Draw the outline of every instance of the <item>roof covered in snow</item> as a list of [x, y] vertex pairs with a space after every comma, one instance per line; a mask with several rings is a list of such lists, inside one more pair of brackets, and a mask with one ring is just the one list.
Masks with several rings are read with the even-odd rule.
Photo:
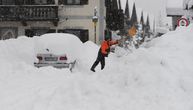
[[188, 9], [193, 8], [193, 0], [184, 0], [183, 5], [183, 9]]
[[188, 11], [184, 9], [189, 9], [193, 8], [193, 0], [168, 0], [167, 2], [167, 6], [166, 10], [167, 16], [179, 16], [188, 15], [192, 15], [193, 13], [193, 11]]
[[167, 8], [177, 8], [182, 9], [183, 7], [183, 1], [185, 0], [167, 0]]
[[184, 9], [188, 9], [193, 8], [193, 0], [167, 0], [167, 8], [175, 8]]
[[166, 8], [167, 17], [168, 16], [180, 16], [184, 15], [186, 11], [182, 9], [178, 8]]

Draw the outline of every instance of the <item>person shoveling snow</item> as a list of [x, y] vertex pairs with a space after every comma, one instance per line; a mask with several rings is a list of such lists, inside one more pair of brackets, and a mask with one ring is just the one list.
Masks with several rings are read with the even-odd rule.
[[95, 68], [98, 64], [100, 61], [101, 65], [101, 70], [104, 69], [105, 65], [105, 57], [108, 57], [108, 55], [110, 51], [110, 46], [113, 45], [118, 44], [118, 40], [115, 41], [111, 40], [109, 39], [111, 38], [105, 38], [105, 39], [102, 43], [100, 48], [98, 52], [98, 55], [96, 60], [92, 66], [90, 70], [94, 72], [95, 72]]

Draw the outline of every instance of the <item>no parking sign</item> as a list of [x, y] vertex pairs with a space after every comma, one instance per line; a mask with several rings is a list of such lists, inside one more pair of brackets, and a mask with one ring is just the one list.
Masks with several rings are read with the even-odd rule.
[[189, 25], [189, 21], [185, 18], [181, 18], [177, 20], [177, 25], [180, 26], [188, 26]]

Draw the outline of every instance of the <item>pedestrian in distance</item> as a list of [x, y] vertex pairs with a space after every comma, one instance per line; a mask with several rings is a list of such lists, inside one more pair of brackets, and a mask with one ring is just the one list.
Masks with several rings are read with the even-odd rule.
[[118, 40], [114, 41], [109, 39], [111, 38], [108, 37], [106, 38], [105, 39], [101, 44], [101, 46], [98, 52], [98, 55], [96, 60], [92, 66], [90, 70], [94, 72], [95, 72], [95, 68], [99, 63], [100, 61], [101, 65], [101, 70], [103, 70], [105, 66], [105, 57], [108, 57], [108, 55], [110, 52], [110, 46], [117, 44], [118, 44]]

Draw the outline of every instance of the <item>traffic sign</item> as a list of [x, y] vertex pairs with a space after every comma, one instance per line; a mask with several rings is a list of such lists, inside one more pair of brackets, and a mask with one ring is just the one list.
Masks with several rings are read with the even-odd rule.
[[188, 26], [189, 25], [189, 21], [185, 18], [181, 18], [177, 20], [177, 25], [180, 26]]

